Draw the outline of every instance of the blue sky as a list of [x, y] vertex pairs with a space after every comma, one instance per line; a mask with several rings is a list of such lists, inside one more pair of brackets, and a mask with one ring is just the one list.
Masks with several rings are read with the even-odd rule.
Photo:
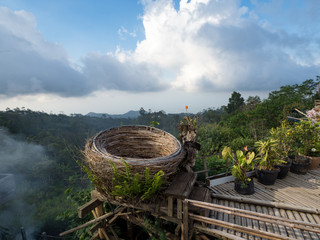
[[189, 111], [194, 112], [227, 104], [232, 91], [238, 91], [245, 97], [258, 95], [264, 98], [271, 91], [283, 85], [297, 83], [320, 75], [320, 5], [318, 0], [270, 0], [266, 1], [250, 0], [243, 1], [239, 0], [143, 0], [139, 1], [127, 0], [90, 1], [80, 0], [55, 0], [0, 0], [0, 109], [22, 107], [48, 112], [80, 113], [95, 112], [122, 113], [142, 107], [156, 111], [163, 110], [167, 112], [183, 112], [185, 105], [189, 105]]

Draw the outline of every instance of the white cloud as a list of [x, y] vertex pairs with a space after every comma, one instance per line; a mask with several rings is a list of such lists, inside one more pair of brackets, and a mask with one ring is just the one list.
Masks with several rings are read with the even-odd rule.
[[40, 93], [61, 95], [65, 97], [86, 95], [95, 91], [104, 89], [107, 90], [117, 89], [125, 91], [157, 91], [165, 88], [166, 84], [159, 83], [159, 79], [154, 73], [151, 67], [128, 60], [126, 60], [126, 54], [121, 53], [111, 54], [88, 54], [82, 61], [82, 67], [76, 66], [69, 60], [66, 52], [62, 46], [45, 41], [40, 32], [37, 30], [35, 17], [30, 13], [23, 11], [12, 11], [5, 7], [0, 7], [0, 95], [10, 97], [21, 95], [36, 94]]
[[189, 91], [206, 90], [214, 91], [225, 90], [237, 90], [274, 89], [282, 85], [300, 81], [314, 77], [319, 73], [319, 42], [317, 38], [304, 37], [273, 25], [265, 19], [259, 18], [260, 14], [241, 5], [241, 1], [196, 0], [192, 1], [181, 0], [179, 10], [175, 9], [172, 1], [168, 0], [146, 1], [145, 12], [142, 18], [145, 30], [145, 40], [139, 42], [132, 58], [139, 62], [156, 66], [163, 71], [175, 72], [175, 76], [172, 80], [172, 87]]
[[153, 91], [157, 91], [162, 90], [166, 88], [166, 84], [160, 82], [159, 78], [154, 73], [156, 70], [152, 68], [148, 65], [141, 64], [134, 62], [129, 59], [122, 59], [122, 61], [119, 60], [114, 56], [110, 54], [88, 54], [83, 60], [84, 66], [83, 73], [86, 78], [91, 79], [91, 84], [97, 86], [96, 90], [97, 89], [102, 88], [111, 90], [122, 90], [136, 92]]
[[[9, 96], [27, 95], [35, 93], [54, 94], [61, 96], [80, 96], [87, 95], [96, 91], [111, 90], [136, 92], [157, 91], [166, 90], [170, 87], [177, 91], [213, 91], [271, 90], [283, 85], [302, 81], [319, 75], [320, 55], [319, 33], [311, 34], [314, 29], [319, 30], [320, 27], [309, 24], [306, 32], [302, 30], [304, 25], [320, 18], [312, 9], [313, 4], [309, 2], [303, 11], [299, 12], [298, 8], [291, 8], [283, 14], [287, 20], [276, 19], [271, 9], [276, 13], [284, 11], [283, 6], [273, 1], [268, 6], [258, 3], [251, 8], [242, 5], [242, 1], [238, 0], [221, 1], [217, 0], [181, 0], [177, 9], [171, 0], [145, 1], [145, 7], [142, 19], [145, 32], [145, 39], [137, 43], [136, 49], [124, 50], [119, 47], [114, 53], [88, 53], [81, 61], [81, 66], [74, 67], [63, 47], [45, 40], [37, 29], [36, 19], [32, 14], [24, 11], [14, 11], [0, 6], [0, 95]], [[135, 34], [120, 26], [118, 34], [123, 37]], [[302, 17], [294, 23], [289, 21], [295, 13]], [[303, 19], [303, 13], [311, 13]], [[264, 12], [262, 6], [266, 6]]]

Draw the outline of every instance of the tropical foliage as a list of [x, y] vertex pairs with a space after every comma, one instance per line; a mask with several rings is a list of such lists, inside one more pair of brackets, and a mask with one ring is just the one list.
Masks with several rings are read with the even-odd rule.
[[[23, 181], [17, 178], [18, 197], [20, 203], [26, 203], [33, 210], [26, 211], [37, 227], [33, 235], [37, 236], [44, 231], [51, 235], [55, 235], [75, 225], [78, 220], [74, 220], [72, 216], [63, 218], [57, 216], [67, 210], [74, 211], [83, 201], [72, 201], [65, 196], [66, 189], [73, 188], [67, 194], [75, 199], [78, 193], [84, 201], [86, 199], [81, 192], [93, 188], [86, 174], [75, 161], [82, 158], [81, 152], [87, 139], [101, 130], [121, 125], [128, 125], [133, 124], [148, 125], [152, 122], [159, 122], [158, 127], [176, 136], [179, 134], [178, 127], [181, 120], [186, 116], [194, 117], [187, 112], [179, 114], [168, 114], [163, 111], [154, 112], [141, 108], [139, 117], [135, 119], [121, 119], [89, 117], [78, 114], [67, 116], [63, 114], [50, 114], [42, 112], [36, 112], [29, 109], [22, 108], [8, 109], [0, 112], [0, 129], [7, 129], [8, 133], [18, 139], [27, 143], [40, 145], [44, 148], [43, 161], [31, 164], [27, 161], [18, 163], [10, 168], [10, 172], [19, 176], [24, 176]], [[316, 80], [309, 79], [299, 84], [282, 86], [279, 90], [272, 91], [267, 98], [262, 100], [256, 96], [249, 96], [246, 100], [237, 92], [232, 93], [228, 103], [216, 109], [212, 108], [207, 109], [197, 114], [198, 123], [198, 140], [201, 145], [195, 169], [202, 169], [202, 158], [206, 158], [208, 167], [213, 169], [209, 174], [214, 174], [226, 171], [224, 160], [215, 155], [221, 152], [224, 146], [228, 146], [236, 150], [241, 149], [245, 146], [254, 147], [254, 143], [269, 136], [280, 139], [272, 148], [278, 148], [281, 144], [286, 155], [296, 151], [305, 154], [314, 148], [317, 152], [320, 146], [310, 145], [305, 149], [302, 145], [308, 142], [309, 130], [319, 126], [307, 123], [293, 124], [287, 121], [288, 114], [299, 119], [299, 115], [292, 114], [295, 108], [305, 112], [313, 108], [315, 99], [319, 99], [316, 86], [320, 80], [318, 76]], [[1, 221], [0, 234], [12, 240], [20, 231], [20, 226], [26, 225], [25, 221], [16, 219]], [[17, 202], [11, 201], [0, 207], [0, 217], [8, 210], [17, 206]], [[278, 129], [283, 121], [285, 121], [284, 129]], [[186, 111], [193, 111], [190, 105]], [[270, 132], [272, 128], [279, 133]], [[1, 156], [3, 161], [8, 161]], [[134, 182], [135, 176], [131, 176]]]
[[243, 151], [239, 150], [236, 151], [236, 159], [233, 155], [232, 151], [230, 147], [224, 147], [223, 151], [222, 152], [222, 156], [225, 161], [229, 161], [232, 160], [234, 165], [233, 166], [231, 172], [233, 176], [241, 182], [246, 183], [251, 181], [251, 179], [246, 176], [246, 173], [254, 169], [254, 163], [253, 161], [255, 157], [255, 153], [253, 152], [249, 152], [246, 154], [243, 153]]

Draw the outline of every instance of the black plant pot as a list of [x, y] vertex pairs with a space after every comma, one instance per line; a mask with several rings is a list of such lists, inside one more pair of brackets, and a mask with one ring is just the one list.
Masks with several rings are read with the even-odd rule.
[[235, 178], [234, 184], [234, 188], [239, 194], [246, 195], [250, 195], [254, 193], [255, 192], [254, 189], [254, 182], [252, 178], [251, 181], [246, 183], [247, 182], [241, 182], [236, 179]]
[[275, 182], [277, 178], [278, 174], [280, 171], [280, 169], [279, 168], [275, 170], [268, 170], [260, 169], [257, 167], [255, 167], [256, 174], [259, 182], [265, 185], [273, 185]]
[[285, 160], [287, 161], [287, 163], [282, 165], [277, 165], [276, 168], [277, 166], [280, 170], [280, 172], [278, 174], [277, 178], [280, 179], [284, 179], [287, 175], [289, 171], [292, 164], [291, 160], [289, 159]]
[[294, 160], [292, 161], [292, 165], [290, 169], [291, 172], [298, 174], [303, 175], [307, 173], [311, 163], [311, 159], [309, 157], [305, 156], [297, 155], [299, 156], [295, 156]]

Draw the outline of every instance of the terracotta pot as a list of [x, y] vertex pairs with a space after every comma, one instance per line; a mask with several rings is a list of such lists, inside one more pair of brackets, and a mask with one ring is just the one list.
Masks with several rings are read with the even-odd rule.
[[311, 163], [309, 169], [312, 170], [317, 169], [319, 167], [320, 163], [320, 157], [310, 157], [311, 159]]

